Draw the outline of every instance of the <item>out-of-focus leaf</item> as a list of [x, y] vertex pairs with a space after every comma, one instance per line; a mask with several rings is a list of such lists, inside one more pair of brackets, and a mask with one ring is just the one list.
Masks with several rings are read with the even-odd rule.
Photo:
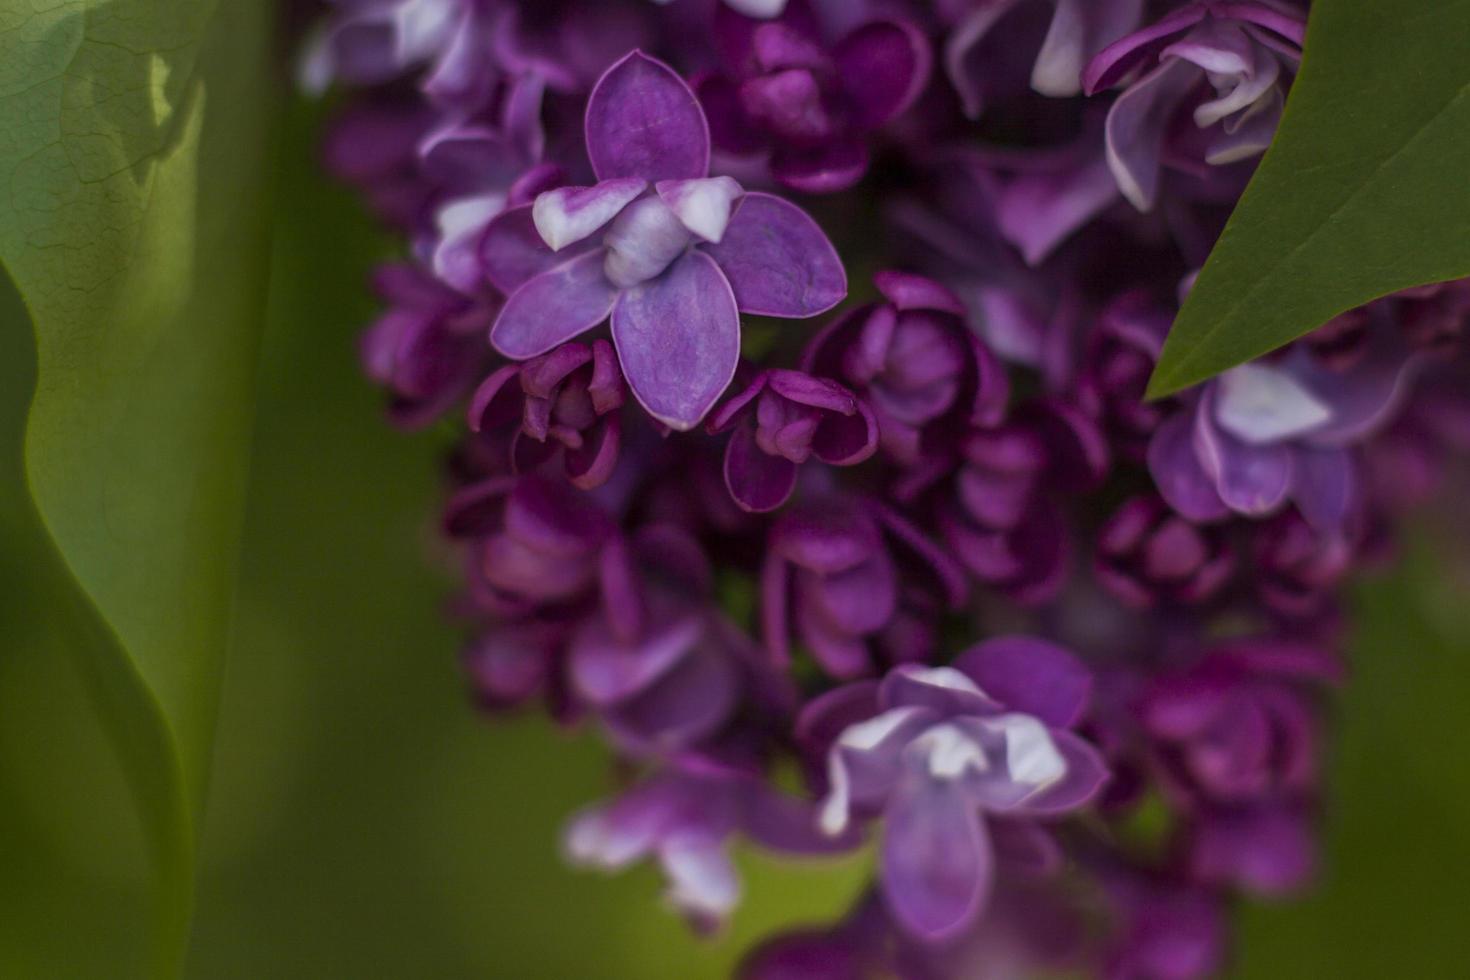
[[1283, 345], [1348, 310], [1398, 290], [1470, 275], [1470, 0], [1318, 0], [1313, 5], [1302, 68], [1291, 95], [1278, 134], [1183, 307], [1150, 384], [1150, 396], [1165, 396]]
[[196, 830], [204, 794], [242, 518], [257, 344], [266, 272], [272, 74], [268, 3], [203, 0], [74, 0], [62, 3], [0, 3], [0, 256], [35, 329], [35, 390], [25, 433], [24, 472], [34, 507], [14, 536], [35, 555], [31, 576], [39, 603], [30, 609], [60, 652], [72, 655], [134, 794], [159, 895], [150, 973], [177, 974], [188, 933]]

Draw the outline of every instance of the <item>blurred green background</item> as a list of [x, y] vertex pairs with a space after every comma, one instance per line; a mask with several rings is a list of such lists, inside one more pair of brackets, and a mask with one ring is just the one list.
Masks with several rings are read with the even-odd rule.
[[[187, 975], [199, 978], [681, 978], [726, 976], [743, 947], [782, 924], [828, 920], [842, 909], [865, 877], [864, 859], [792, 868], [747, 855], [747, 900], [727, 935], [699, 941], [659, 905], [657, 877], [646, 869], [615, 879], [563, 870], [555, 843], [562, 818], [610, 787], [596, 741], [556, 732], [535, 719], [489, 721], [473, 712], [455, 663], [459, 636], [441, 613], [452, 582], [432, 534], [443, 434], [400, 435], [383, 424], [377, 396], [358, 375], [355, 338], [374, 310], [365, 275], [387, 246], [348, 195], [316, 174], [312, 141], [316, 112], [298, 107], [288, 121], [276, 198], [273, 261], [241, 579], [205, 822], [201, 882]], [[1321, 890], [1296, 905], [1244, 909], [1237, 976], [1253, 978], [1455, 977], [1470, 972], [1464, 879], [1470, 871], [1470, 743], [1462, 724], [1470, 691], [1470, 542], [1422, 532], [1401, 570], [1358, 588], [1354, 675], [1340, 702], [1327, 861]], [[15, 471], [35, 349], [9, 286], [0, 297], [0, 625], [0, 977], [129, 977], [147, 922], [139, 828], [80, 679], [47, 636], [79, 613], [53, 603], [21, 527], [26, 506]]]

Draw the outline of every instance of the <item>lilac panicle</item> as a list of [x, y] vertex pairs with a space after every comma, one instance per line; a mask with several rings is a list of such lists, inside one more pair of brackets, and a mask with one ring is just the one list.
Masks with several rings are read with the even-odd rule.
[[1349, 312], [1281, 351], [1157, 403], [1143, 395], [1186, 286], [1208, 253], [1275, 127], [1300, 58], [1306, 8], [1267, 0], [337, 0], [307, 46], [302, 80], [347, 91], [323, 145], [323, 164], [355, 189], [404, 246], [373, 278], [384, 309], [360, 339], [361, 364], [402, 428], [460, 419], [442, 524], [463, 584], [450, 607], [470, 631], [460, 658], [474, 701], [492, 713], [541, 707], [561, 724], [593, 730], [616, 757], [619, 787], [566, 825], [566, 859], [606, 871], [655, 862], [670, 905], [703, 932], [736, 915], [741, 884], [731, 855], [747, 841], [784, 856], [841, 855], [875, 841], [874, 881], [840, 922], [775, 937], [747, 956], [740, 974], [755, 980], [892, 975], [930, 980], [1053, 973], [1125, 980], [1203, 980], [1228, 963], [1235, 899], [1281, 895], [1309, 884], [1316, 868], [1332, 695], [1352, 625], [1343, 587], [1393, 551], [1401, 515], [1458, 479], [1445, 460], [1470, 446], [1470, 401], [1462, 391], [1470, 283], [1424, 286]]

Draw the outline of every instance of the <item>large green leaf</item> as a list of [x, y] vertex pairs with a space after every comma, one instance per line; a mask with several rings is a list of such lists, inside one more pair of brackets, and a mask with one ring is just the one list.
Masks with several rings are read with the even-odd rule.
[[[35, 332], [34, 394], [25, 433], [24, 468], [34, 510], [17, 518], [13, 541], [32, 555], [29, 613], [48, 646], [73, 658], [134, 795], [159, 895], [151, 973], [175, 974], [186, 943], [197, 827], [203, 802], [242, 518], [257, 343], [267, 270], [270, 119], [274, 94], [268, 3], [261, 0], [76, 0], [58, 3], [0, 0], [0, 256]], [[12, 314], [5, 330], [24, 325]]]
[[1470, 275], [1470, 47], [1470, 0], [1315, 0], [1301, 69], [1275, 140], [1203, 270], [1170, 335], [1149, 390], [1154, 397], [1170, 394], [1287, 343], [1343, 312], [1400, 289]]

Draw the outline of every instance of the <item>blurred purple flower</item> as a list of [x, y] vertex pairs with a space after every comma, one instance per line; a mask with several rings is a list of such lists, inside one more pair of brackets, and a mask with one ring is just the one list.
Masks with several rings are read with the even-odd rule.
[[996, 862], [1053, 868], [1059, 857], [1055, 841], [1039, 822], [1063, 816], [1092, 800], [1108, 776], [1097, 750], [1070, 731], [1085, 711], [1092, 681], [1085, 667], [1066, 651], [1037, 639], [1009, 637], [986, 641], [964, 653], [949, 667], [897, 666], [881, 683], [865, 682], [837, 689], [807, 705], [797, 732], [837, 731], [828, 753], [829, 787], [820, 818], [825, 832], [843, 834], [853, 819], [883, 818], [884, 838], [880, 854], [880, 880], [887, 903], [901, 928], [931, 943], [958, 936], [974, 925], [988, 903]]
[[1119, 39], [1097, 54], [1084, 71], [1084, 87], [1089, 96], [1124, 81], [1126, 88], [1114, 102], [1108, 116], [1106, 139], [1108, 161], [1123, 195], [1141, 211], [1151, 211], [1158, 199], [1161, 173], [1166, 166], [1187, 169], [1230, 164], [1256, 157], [1269, 146], [1284, 106], [1285, 91], [1300, 62], [1306, 22], [1302, 14], [1288, 6], [1265, 0], [1202, 0], [1172, 12], [1150, 26]]
[[958, 441], [970, 425], [991, 425], [1001, 420], [1009, 399], [1009, 385], [1001, 365], [964, 323], [964, 306], [949, 290], [932, 280], [906, 273], [888, 271], [875, 274], [874, 283], [887, 302], [861, 307], [839, 317], [812, 339], [803, 356], [803, 369], [813, 374], [837, 379], [853, 387], [875, 415], [885, 457], [905, 468], [955, 458]]
[[920, 27], [905, 19], [868, 19], [829, 46], [823, 40], [817, 17], [806, 0], [792, 0], [776, 19], [754, 20], [722, 7], [716, 13], [713, 33], [724, 70], [700, 74], [693, 83], [708, 116], [715, 148], [734, 157], [763, 157], [772, 179], [788, 188], [809, 193], [831, 193], [848, 188], [861, 179], [869, 164], [868, 136], [896, 119], [915, 102], [927, 83], [933, 62], [929, 42]]

